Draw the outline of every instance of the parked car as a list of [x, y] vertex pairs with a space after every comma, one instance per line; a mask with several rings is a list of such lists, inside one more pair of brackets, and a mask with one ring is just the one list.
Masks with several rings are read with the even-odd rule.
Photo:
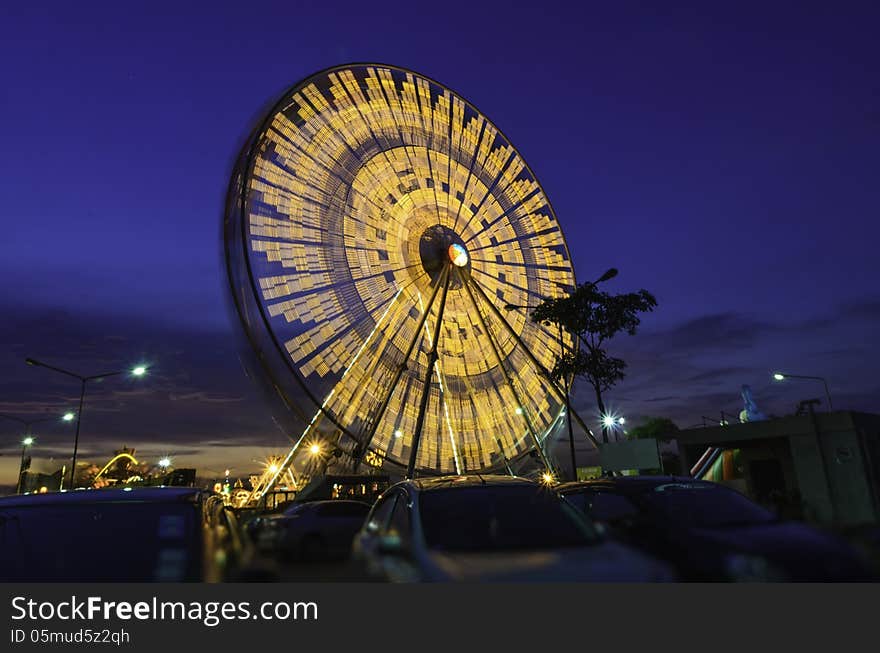
[[354, 541], [353, 555], [373, 578], [400, 582], [423, 581], [668, 581], [675, 577], [668, 566], [630, 548], [600, 536], [590, 522], [548, 488], [528, 480], [502, 476], [472, 475], [411, 480], [394, 485], [380, 497]]
[[294, 504], [279, 514], [261, 515], [259, 527], [255, 532], [257, 545], [261, 551], [274, 553], [286, 558], [296, 558], [309, 560], [346, 557], [350, 553], [354, 536], [360, 529], [371, 508], [370, 504], [347, 500], [326, 500]]
[[249, 551], [240, 537], [234, 514], [224, 506], [221, 496], [194, 488], [168, 487], [119, 488], [7, 497], [0, 499], [0, 582], [100, 582], [203, 581], [242, 580], [250, 562]]
[[605, 524], [616, 538], [675, 565], [683, 579], [698, 581], [854, 581], [871, 579], [871, 573], [855, 550], [843, 539], [801, 523], [780, 521], [776, 515], [734, 490], [719, 484], [690, 478], [659, 476], [623, 476], [561, 485], [556, 489], [562, 496], [596, 522]]

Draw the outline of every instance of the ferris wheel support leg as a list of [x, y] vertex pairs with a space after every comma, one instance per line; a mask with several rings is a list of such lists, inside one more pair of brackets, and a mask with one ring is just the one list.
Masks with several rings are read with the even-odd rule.
[[[470, 282], [473, 286], [480, 294], [496, 316], [505, 326], [532, 362], [547, 378], [551, 388], [560, 400], [566, 402], [566, 394], [555, 382], [549, 372], [532, 353], [506, 319], [499, 309], [491, 301], [472, 276]], [[597, 450], [600, 448], [598, 441], [584, 421], [570, 405], [568, 411], [583, 430], [589, 440]]]
[[422, 336], [422, 330], [441, 286], [439, 282], [435, 287], [430, 297], [408, 348], [385, 395], [378, 411], [373, 420], [366, 438], [353, 458], [353, 470], [357, 471], [371, 444], [382, 418], [385, 413], [399, 381], [407, 367], [407, 363], [418, 341]]
[[[434, 373], [436, 363], [439, 357], [438, 348], [444, 314], [451, 276], [451, 263], [447, 263], [443, 275], [443, 290], [430, 353], [424, 381], [423, 390], [418, 416], [413, 436], [406, 479], [413, 479], [419, 446], [431, 390], [431, 379]], [[427, 308], [425, 314], [426, 317], [429, 311]]]
[[542, 446], [524, 404], [521, 399], [504, 364], [498, 345], [492, 337], [489, 327], [470, 286], [462, 278], [462, 282], [473, 305], [497, 361], [499, 367], [521, 411], [529, 432], [534, 442], [537, 451], [545, 467], [549, 472], [554, 473], [554, 468]]

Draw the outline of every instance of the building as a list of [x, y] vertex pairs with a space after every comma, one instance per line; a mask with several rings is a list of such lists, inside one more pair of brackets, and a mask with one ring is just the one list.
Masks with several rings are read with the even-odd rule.
[[785, 517], [800, 518], [827, 525], [850, 526], [880, 522], [880, 415], [846, 411], [811, 413], [775, 419], [679, 431], [676, 435], [684, 473], [690, 471], [709, 449], [718, 449], [715, 462], [703, 472], [702, 477], [732, 485], [759, 502], [779, 510]]

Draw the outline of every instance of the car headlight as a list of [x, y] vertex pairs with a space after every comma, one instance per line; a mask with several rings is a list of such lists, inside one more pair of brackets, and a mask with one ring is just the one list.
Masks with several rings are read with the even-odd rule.
[[789, 579], [786, 573], [762, 556], [746, 554], [731, 554], [726, 557], [724, 561], [725, 572], [729, 579], [736, 582], [781, 582]]

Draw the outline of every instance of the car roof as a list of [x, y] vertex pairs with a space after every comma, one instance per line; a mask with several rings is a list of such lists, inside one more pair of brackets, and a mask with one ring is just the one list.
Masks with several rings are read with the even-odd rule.
[[426, 492], [454, 488], [484, 486], [490, 485], [495, 486], [516, 486], [537, 485], [534, 481], [528, 479], [503, 475], [491, 475], [471, 474], [469, 475], [455, 475], [436, 477], [428, 477], [409, 480], [401, 482], [394, 487], [404, 486], [413, 488], [421, 492]]
[[613, 488], [622, 492], [628, 492], [637, 493], [663, 484], [680, 483], [698, 483], [708, 485], [718, 485], [711, 482], [684, 476], [625, 476], [607, 477], [575, 482], [570, 482], [559, 485], [555, 488], [558, 493], [564, 494], [583, 489]]
[[327, 499], [325, 500], [315, 500], [311, 501], [295, 502], [285, 507], [288, 508], [292, 508], [317, 507], [330, 504], [335, 505], [341, 504], [348, 505], [353, 505], [371, 507], [372, 504], [357, 500], [335, 499]]
[[0, 498], [0, 509], [16, 507], [26, 507], [86, 504], [108, 502], [149, 502], [153, 503], [174, 502], [194, 502], [204, 495], [214, 494], [199, 488], [185, 487], [127, 487], [125, 488], [116, 488], [94, 489], [20, 495]]

